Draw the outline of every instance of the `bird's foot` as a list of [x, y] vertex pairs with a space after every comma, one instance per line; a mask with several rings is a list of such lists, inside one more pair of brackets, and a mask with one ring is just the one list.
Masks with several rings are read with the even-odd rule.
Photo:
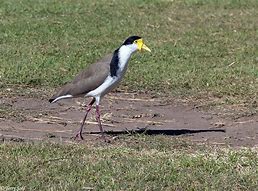
[[110, 143], [112, 141], [108, 139], [107, 139], [105, 135], [102, 135], [101, 138], [105, 143]]
[[78, 132], [73, 138], [75, 141], [77, 139], [81, 141], [84, 140], [84, 139], [81, 132]]

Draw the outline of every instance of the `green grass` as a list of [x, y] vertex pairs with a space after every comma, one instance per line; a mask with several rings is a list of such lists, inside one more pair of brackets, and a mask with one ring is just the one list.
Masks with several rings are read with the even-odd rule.
[[123, 88], [127, 87], [130, 91], [135, 90], [143, 90], [164, 92], [171, 95], [186, 96], [198, 96], [209, 95], [215, 97], [228, 99], [250, 103], [256, 98], [258, 89], [258, 37], [258, 0], [208, 0], [160, 1], [156, 0], [108, 1], [92, 1], [72, 0], [56, 1], [0, 0], [0, 64], [0, 76], [2, 86], [17, 84], [37, 85], [54, 87], [63, 84], [71, 79], [79, 71], [105, 54], [113, 51], [127, 37], [135, 34], [143, 36], [147, 45], [153, 50], [152, 54], [146, 53], [135, 55], [130, 65], [128, 74], [123, 82]]
[[120, 143], [108, 145], [66, 145], [46, 143], [29, 143], [25, 144], [13, 143], [5, 143], [0, 145], [0, 188], [13, 188], [27, 190], [87, 190], [86, 187], [95, 190], [231, 190], [257, 190], [258, 186], [258, 170], [257, 166], [258, 160], [257, 150], [245, 149], [239, 149], [237, 150], [204, 146], [198, 146], [164, 137], [135, 136], [137, 137], [123, 137]]
[[[79, 71], [98, 59], [104, 54], [112, 52], [127, 37], [134, 34], [144, 37], [146, 44], [152, 49], [152, 53], [137, 53], [132, 60], [122, 88], [132, 91], [146, 90], [164, 93], [175, 96], [210, 100], [226, 105], [241, 103], [252, 109], [257, 108], [258, 74], [258, 0], [183, 0], [179, 1], [159, 0], [128, 0], [114, 1], [66, 0], [60, 1], [54, 0], [0, 0], [0, 96], [16, 95], [12, 92], [18, 91], [19, 95], [36, 96], [37, 91], [31, 92], [27, 85], [42, 89], [40, 96], [46, 96], [48, 90], [67, 82]], [[164, 137], [135, 136], [122, 138], [121, 142], [110, 145], [67, 145], [44, 143], [0, 143], [0, 190], [84, 190], [88, 187], [98, 190], [257, 190], [258, 186], [257, 151], [244, 149], [229, 149], [194, 145]], [[15, 115], [4, 107], [0, 109], [0, 115]], [[6, 86], [13, 88], [11, 92], [5, 90]]]

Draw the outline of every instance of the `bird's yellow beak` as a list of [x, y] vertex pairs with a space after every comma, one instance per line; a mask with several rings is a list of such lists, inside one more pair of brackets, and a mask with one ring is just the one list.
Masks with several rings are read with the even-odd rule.
[[136, 43], [139, 51], [142, 51], [142, 49], [146, 50], [150, 52], [152, 51], [144, 44], [144, 43], [142, 39], [139, 39], [139, 41], [138, 39]]

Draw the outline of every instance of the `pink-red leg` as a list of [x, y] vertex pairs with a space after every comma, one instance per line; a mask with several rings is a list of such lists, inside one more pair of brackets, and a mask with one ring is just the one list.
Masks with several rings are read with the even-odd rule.
[[100, 130], [102, 139], [106, 142], [107, 142], [106, 138], [105, 137], [102, 125], [100, 120], [100, 116], [99, 105], [96, 105], [96, 119], [99, 125]]
[[84, 124], [86, 120], [87, 116], [91, 109], [93, 104], [94, 104], [95, 100], [95, 98], [93, 98], [89, 104], [87, 106], [86, 112], [82, 122], [81, 125], [80, 129], [79, 130], [75, 136], [74, 139], [79, 138], [81, 140], [83, 140], [82, 132], [83, 130]]

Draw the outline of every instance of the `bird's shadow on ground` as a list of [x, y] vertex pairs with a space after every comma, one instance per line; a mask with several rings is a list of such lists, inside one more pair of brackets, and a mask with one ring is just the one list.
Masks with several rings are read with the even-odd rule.
[[[182, 129], [175, 130], [169, 129], [149, 129], [143, 128], [141, 129], [131, 130], [113, 131], [105, 131], [105, 134], [110, 135], [114, 135], [114, 136], [118, 135], [129, 134], [137, 134], [154, 135], [162, 135], [175, 136], [191, 134], [199, 133], [212, 132], [220, 132], [224, 133], [227, 131], [224, 129], [196, 129], [198, 130]], [[90, 132], [90, 134], [97, 134], [100, 132]]]

